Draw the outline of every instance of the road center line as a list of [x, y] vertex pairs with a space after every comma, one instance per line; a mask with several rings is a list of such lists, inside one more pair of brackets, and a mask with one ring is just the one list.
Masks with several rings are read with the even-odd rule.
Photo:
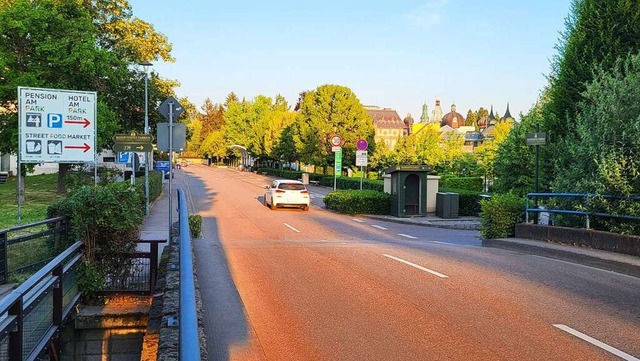
[[438, 241], [430, 241], [430, 243], [440, 244], [445, 245], [457, 246], [457, 244], [450, 243], [446, 242]]
[[295, 232], [300, 233], [301, 233], [301, 231], [292, 226], [287, 223], [283, 223], [284, 225]]
[[360, 223], [364, 223], [366, 221], [362, 220], [356, 218], [352, 218], [353, 221]]
[[410, 235], [399, 233], [397, 235], [407, 238], [412, 239], [416, 239], [418, 238]]
[[382, 230], [387, 230], [389, 229], [378, 225], [371, 225], [372, 227]]
[[403, 263], [421, 270], [439, 277], [442, 278], [447, 278], [449, 277], [443, 274], [429, 269], [413, 263], [393, 256], [386, 254], [382, 255], [386, 257], [397, 261]]
[[628, 361], [640, 361], [640, 359], [626, 353], [617, 349], [589, 336], [562, 324], [554, 324], [553, 326], [560, 329], [594, 345], [603, 349], [621, 358]]

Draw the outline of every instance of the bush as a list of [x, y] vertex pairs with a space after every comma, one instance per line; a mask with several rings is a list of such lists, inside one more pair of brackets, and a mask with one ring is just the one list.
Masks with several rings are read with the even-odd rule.
[[390, 214], [390, 195], [386, 193], [370, 190], [339, 190], [327, 194], [324, 198], [324, 203], [326, 208], [340, 213], [353, 214]]
[[515, 224], [523, 222], [525, 209], [525, 202], [524, 198], [511, 194], [504, 194], [500, 195], [494, 195], [491, 199], [481, 201], [481, 227], [480, 232], [483, 237], [489, 239], [511, 237], [515, 234]]
[[188, 218], [189, 227], [190, 231], [190, 234], [192, 238], [199, 238], [201, 233], [202, 223], [202, 217], [199, 215], [189, 215]]
[[[159, 197], [162, 192], [163, 186], [162, 172], [154, 170], [155, 171], [149, 171], [149, 202], [151, 203]], [[136, 177], [136, 184], [135, 182], [136, 191], [142, 195], [143, 201], [144, 206], [145, 191], [144, 176], [144, 172], [141, 177]]]
[[439, 188], [446, 189], [454, 189], [470, 191], [478, 192], [482, 192], [483, 188], [483, 181], [481, 177], [441, 177], [440, 182]]
[[479, 216], [481, 209], [480, 203], [482, 199], [484, 199], [482, 192], [470, 191], [462, 189], [440, 189], [439, 192], [450, 192], [459, 194], [459, 216]]
[[[86, 268], [86, 272], [80, 272], [79, 285], [91, 285], [96, 278], [95, 272], [99, 272], [99, 276], [103, 278], [112, 274], [123, 274], [130, 271], [130, 264], [122, 261], [118, 255], [131, 252], [135, 250], [139, 227], [142, 223], [145, 211], [144, 202], [144, 192], [136, 191], [128, 183], [122, 182], [100, 186], [82, 187], [65, 199], [53, 204], [48, 210], [49, 216], [65, 215], [69, 217], [71, 221], [72, 234], [84, 242], [84, 261], [92, 266]], [[81, 289], [91, 297], [93, 287]]]

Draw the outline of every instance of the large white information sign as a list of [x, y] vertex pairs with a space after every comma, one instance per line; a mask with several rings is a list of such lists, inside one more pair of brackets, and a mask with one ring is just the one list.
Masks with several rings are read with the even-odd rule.
[[20, 162], [25, 163], [86, 163], [95, 161], [96, 125], [96, 118], [97, 96], [95, 92], [36, 88], [19, 87], [19, 143]]

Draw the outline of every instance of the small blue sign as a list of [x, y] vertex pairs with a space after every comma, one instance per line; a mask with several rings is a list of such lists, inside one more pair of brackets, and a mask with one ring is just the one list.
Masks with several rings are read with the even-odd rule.
[[47, 113], [47, 126], [50, 128], [62, 128], [63, 120], [62, 114], [49, 113], [48, 115]]
[[125, 164], [129, 163], [130, 153], [131, 152], [118, 152], [117, 161], [117, 163]]

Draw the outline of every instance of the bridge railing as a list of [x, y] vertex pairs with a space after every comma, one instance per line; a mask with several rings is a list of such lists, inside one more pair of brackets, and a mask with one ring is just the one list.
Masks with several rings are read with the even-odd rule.
[[[580, 194], [581, 193], [529, 193], [526, 197], [525, 222], [529, 223], [529, 213], [541, 213], [558, 214], [577, 215], [585, 217], [585, 228], [590, 229], [591, 217], [599, 217], [629, 220], [640, 220], [640, 217], [633, 215], [629, 215], [613, 214], [601, 212], [597, 212], [586, 210], [590, 199], [600, 198], [612, 200], [635, 201], [640, 201], [640, 197], [631, 197], [608, 195]], [[580, 210], [556, 209], [552, 208], [550, 209], [530, 206], [531, 200], [535, 201], [541, 198], [571, 198], [582, 199], [585, 210]]]
[[180, 275], [179, 327], [179, 360], [200, 360], [200, 351], [197, 316], [193, 262], [191, 248], [191, 238], [188, 219], [188, 212], [185, 194], [182, 189], [178, 189], [178, 198], [179, 242]]
[[0, 284], [7, 283], [11, 274], [31, 274], [42, 267], [54, 258], [56, 254], [64, 243], [62, 238], [67, 234], [68, 228], [68, 221], [67, 217], [61, 216], [33, 223], [22, 225], [0, 230]]
[[76, 242], [53, 259], [13, 291], [0, 300], [0, 359], [13, 361], [22, 360], [33, 360], [40, 359], [51, 346], [55, 351], [60, 349], [57, 336], [64, 322], [70, 315], [79, 300], [81, 294], [78, 288], [77, 277], [77, 272], [81, 259], [82, 242]]

